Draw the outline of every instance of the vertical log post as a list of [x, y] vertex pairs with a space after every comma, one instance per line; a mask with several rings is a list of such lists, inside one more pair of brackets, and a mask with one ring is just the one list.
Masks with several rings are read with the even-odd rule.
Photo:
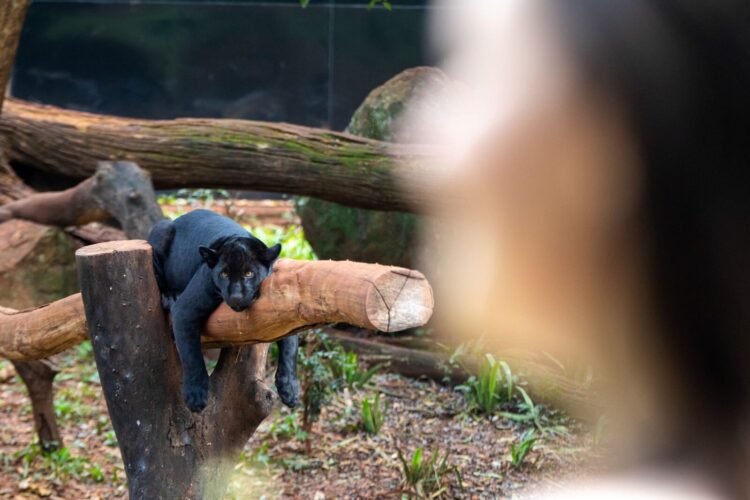
[[231, 471], [242, 448], [260, 423], [271, 412], [274, 395], [264, 383], [267, 344], [222, 349], [219, 361], [211, 376], [211, 388], [208, 407], [201, 414], [191, 414], [182, 401], [180, 364], [165, 315], [161, 308], [159, 293], [152, 270], [151, 247], [145, 242], [137, 241], [105, 243], [82, 248], [76, 254], [86, 318], [104, 394], [123, 457], [131, 499], [190, 498], [221, 498]]

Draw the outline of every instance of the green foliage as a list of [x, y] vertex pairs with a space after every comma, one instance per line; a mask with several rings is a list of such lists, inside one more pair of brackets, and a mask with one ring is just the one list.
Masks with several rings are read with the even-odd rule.
[[501, 405], [512, 401], [515, 387], [515, 378], [508, 364], [504, 361], [496, 361], [491, 354], [486, 354], [478, 375], [471, 376], [465, 384], [456, 388], [465, 393], [471, 407], [487, 415], [491, 415]]
[[369, 4], [368, 5], [368, 9], [371, 9], [379, 5], [382, 5], [386, 10], [391, 11], [392, 9], [392, 4], [387, 0], [370, 0]]
[[380, 393], [377, 393], [372, 400], [368, 397], [364, 398], [361, 404], [361, 420], [363, 429], [369, 434], [376, 435], [378, 434], [384, 422], [388, 407], [387, 402], [384, 400], [381, 406]]
[[445, 485], [446, 477], [451, 472], [456, 475], [457, 482], [461, 487], [462, 481], [460, 473], [456, 467], [448, 465], [449, 451], [441, 457], [440, 449], [435, 449], [427, 459], [424, 458], [423, 449], [419, 446], [414, 452], [410, 460], [406, 460], [401, 450], [397, 449], [398, 458], [402, 466], [403, 482], [418, 498], [435, 498], [448, 491]]
[[542, 414], [543, 406], [535, 404], [526, 391], [518, 385], [517, 390], [522, 395], [522, 401], [518, 403], [518, 412], [501, 412], [500, 415], [517, 422], [533, 422], [536, 427], [541, 430], [545, 430], [542, 421]]
[[301, 226], [292, 225], [285, 228], [273, 225], [261, 226], [248, 229], [252, 234], [269, 246], [279, 243], [282, 244], [281, 257], [302, 260], [316, 260], [317, 258], [311, 246], [305, 238], [304, 232]]
[[269, 432], [273, 437], [275, 439], [294, 439], [302, 441], [308, 439], [308, 433], [304, 431], [298, 422], [296, 412], [282, 416], [274, 421], [269, 428]]
[[325, 347], [325, 335], [319, 332], [309, 336], [304, 349], [300, 349], [298, 355], [298, 368], [302, 383], [303, 429], [307, 432], [311, 431], [312, 424], [318, 420], [323, 406], [329, 403], [332, 396], [341, 386], [341, 379], [334, 377], [330, 367], [330, 359], [337, 355], [336, 351], [320, 349], [321, 346]]
[[104, 480], [104, 475], [99, 465], [91, 464], [87, 458], [74, 456], [70, 452], [69, 448], [65, 447], [45, 453], [37, 442], [17, 451], [14, 458], [20, 459], [23, 467], [22, 477], [29, 477], [31, 465], [35, 462], [40, 462], [40, 468], [50, 479], [63, 481], [71, 477], [83, 480], [88, 479], [95, 482], [100, 482]]
[[537, 440], [534, 429], [529, 429], [521, 437], [518, 443], [511, 444], [510, 451], [510, 459], [513, 466], [519, 468], [523, 463], [527, 455], [532, 449]]
[[334, 377], [341, 380], [347, 387], [353, 390], [359, 389], [364, 387], [385, 363], [381, 363], [374, 365], [367, 370], [361, 369], [360, 370], [357, 353], [345, 351], [341, 345], [337, 344], [332, 348], [333, 354], [329, 361], [329, 366]]
[[179, 189], [175, 195], [178, 198], [182, 198], [186, 200], [188, 204], [193, 204], [197, 202], [203, 202], [206, 208], [209, 208], [215, 200], [222, 199], [228, 199], [229, 195], [228, 191], [224, 189], [211, 189], [201, 188], [199, 189]]
[[105, 434], [105, 438], [104, 442], [106, 446], [114, 447], [118, 446], [118, 442], [114, 431], [110, 430]]

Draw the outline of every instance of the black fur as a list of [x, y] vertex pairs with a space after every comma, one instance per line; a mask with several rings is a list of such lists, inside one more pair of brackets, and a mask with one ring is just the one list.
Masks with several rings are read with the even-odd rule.
[[[282, 247], [277, 244], [270, 248], [232, 220], [206, 210], [195, 210], [173, 221], [163, 220], [156, 224], [147, 238], [153, 249], [153, 261], [157, 282], [161, 291], [163, 307], [170, 310], [174, 335], [183, 370], [183, 393], [186, 404], [192, 411], [200, 411], [206, 406], [209, 387], [209, 379], [201, 351], [200, 336], [202, 327], [208, 317], [223, 300], [235, 311], [246, 310], [259, 295], [260, 284], [269, 275]], [[289, 336], [279, 341], [279, 362], [276, 374], [276, 386], [282, 402], [291, 408], [299, 403], [299, 383], [296, 376], [297, 336]]]

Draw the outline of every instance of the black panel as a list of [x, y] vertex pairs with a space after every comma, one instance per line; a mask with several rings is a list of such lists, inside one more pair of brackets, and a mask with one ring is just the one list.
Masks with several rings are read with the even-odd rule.
[[394, 10], [367, 9], [367, 0], [331, 3], [314, 1], [304, 10], [295, 0], [174, 2], [62, 1], [35, 1], [29, 10], [15, 66], [13, 94], [24, 99], [93, 112], [145, 118], [170, 118], [182, 116], [225, 117], [281, 121], [342, 129], [355, 109], [370, 90], [403, 69], [424, 63], [423, 48], [425, 9], [421, 0], [393, 1]]

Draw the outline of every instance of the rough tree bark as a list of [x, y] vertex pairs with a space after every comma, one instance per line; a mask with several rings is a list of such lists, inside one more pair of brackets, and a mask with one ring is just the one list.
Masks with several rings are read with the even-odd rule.
[[[233, 466], [246, 442], [272, 408], [274, 393], [264, 384], [267, 344], [225, 347], [212, 374], [208, 407], [199, 414], [193, 414], [185, 406], [181, 396], [181, 373], [178, 356], [170, 336], [167, 319], [161, 308], [159, 292], [151, 268], [151, 248], [146, 242], [136, 240], [85, 247], [76, 253], [86, 317], [104, 393], [125, 464], [131, 499], [183, 498], [221, 498]], [[355, 263], [312, 263], [307, 269], [304, 264], [284, 260], [264, 284], [260, 300], [245, 314], [220, 313], [209, 320], [208, 333], [222, 332], [223, 341], [229, 340], [234, 329], [240, 337], [254, 331], [258, 340], [269, 340], [270, 330], [277, 339], [298, 328], [299, 322], [318, 321], [327, 316], [347, 316], [354, 321], [393, 325], [422, 318], [427, 303], [408, 282], [414, 278], [401, 279], [405, 292], [394, 295], [389, 287], [383, 287], [381, 299], [371, 296], [372, 287], [379, 291], [377, 274], [371, 265], [365, 265], [357, 278], [347, 281], [344, 273], [330, 277], [333, 268], [340, 266], [351, 270]], [[262, 335], [255, 328], [271, 322], [274, 315], [286, 320], [285, 327], [271, 325]], [[289, 318], [291, 302], [296, 302], [294, 318]], [[329, 287], [349, 284], [350, 288]]]
[[5, 90], [9, 80], [23, 24], [30, 0], [4, 0], [0, 4], [0, 110], [2, 109], [5, 94]]
[[[0, 145], [4, 141], [9, 160], [55, 174], [81, 179], [90, 176], [100, 159], [120, 159], [133, 161], [150, 172], [157, 188], [196, 187], [226, 187], [308, 195], [349, 205], [384, 210], [412, 211], [425, 205], [429, 176], [424, 175], [427, 157], [423, 148], [400, 146], [330, 131], [286, 124], [235, 120], [181, 119], [166, 121], [135, 120], [83, 113], [9, 99], [0, 123]], [[408, 195], [399, 190], [397, 177], [415, 188], [420, 185], [424, 188]]]
[[110, 416], [119, 442], [126, 471], [130, 496], [134, 499], [187, 498], [221, 498], [233, 462], [257, 426], [272, 411], [273, 393], [264, 383], [266, 345], [225, 348], [218, 364], [211, 376], [211, 392], [207, 408], [201, 414], [192, 414], [185, 406], [181, 398], [179, 360], [169, 333], [167, 320], [161, 309], [159, 292], [153, 274], [145, 271], [151, 267], [151, 248], [143, 242], [131, 242], [118, 253], [102, 246], [90, 247], [77, 254], [82, 292], [97, 365]]
[[71, 226], [79, 226], [92, 222], [104, 222], [114, 218], [119, 222], [125, 234], [130, 238], [146, 238], [152, 226], [164, 217], [157, 202], [149, 174], [131, 162], [117, 161], [115, 162], [100, 162], [94, 175], [75, 186], [66, 190], [55, 192], [35, 193], [21, 199], [0, 206], [0, 223], [13, 218], [26, 220], [40, 224], [64, 227]]
[[28, 390], [32, 405], [34, 424], [42, 450], [49, 451], [57, 449], [62, 443], [62, 438], [55, 419], [53, 392], [53, 381], [59, 371], [55, 363], [49, 360], [37, 360], [25, 362], [13, 362], [14, 367], [22, 379]]

